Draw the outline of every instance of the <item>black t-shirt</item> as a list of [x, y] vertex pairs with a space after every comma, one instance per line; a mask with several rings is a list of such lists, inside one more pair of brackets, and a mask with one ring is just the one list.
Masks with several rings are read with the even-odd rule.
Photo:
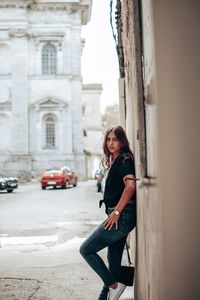
[[[115, 207], [119, 201], [125, 187], [125, 182], [124, 184], [123, 178], [127, 175], [131, 174], [135, 176], [135, 169], [134, 160], [126, 155], [127, 154], [120, 154], [116, 159], [110, 169], [107, 176], [105, 185], [104, 196], [104, 200], [106, 207]], [[135, 202], [135, 192], [130, 200]]]

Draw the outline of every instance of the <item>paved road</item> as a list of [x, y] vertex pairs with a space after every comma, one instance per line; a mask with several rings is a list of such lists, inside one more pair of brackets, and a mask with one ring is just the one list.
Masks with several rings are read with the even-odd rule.
[[[98, 202], [102, 195], [96, 192], [95, 180], [86, 182], [80, 182], [76, 188], [70, 188], [66, 190], [58, 189], [41, 190], [40, 185], [36, 183], [20, 185], [18, 190], [11, 194], [0, 192], [0, 234], [1, 238], [0, 259], [0, 299], [3, 300], [71, 300], [95, 300], [101, 288], [101, 281], [91, 269], [87, 265], [80, 256], [78, 250], [81, 243], [93, 228], [104, 219], [104, 210], [98, 208]], [[123, 299], [131, 299], [132, 290], [128, 289]], [[106, 255], [103, 250], [102, 255]]]
[[102, 220], [103, 211], [98, 209], [98, 200], [103, 196], [99, 193], [96, 193], [95, 183], [94, 181], [82, 182], [75, 188], [68, 188], [67, 190], [59, 189], [55, 189], [41, 190], [39, 183], [24, 185], [20, 186], [18, 190], [11, 194], [0, 192], [0, 230], [1, 236], [6, 236], [13, 237], [9, 239], [3, 238], [1, 243], [16, 243], [18, 239], [21, 243], [24, 236], [24, 242], [32, 237], [35, 242], [40, 240], [44, 237], [43, 242], [50, 240], [60, 243], [64, 242], [75, 236], [81, 237], [85, 236], [90, 229], [96, 224]]

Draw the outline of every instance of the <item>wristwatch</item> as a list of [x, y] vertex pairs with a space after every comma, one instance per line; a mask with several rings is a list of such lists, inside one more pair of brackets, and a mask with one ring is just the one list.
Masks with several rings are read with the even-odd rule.
[[118, 210], [114, 210], [114, 214], [118, 216], [120, 215], [120, 212]]

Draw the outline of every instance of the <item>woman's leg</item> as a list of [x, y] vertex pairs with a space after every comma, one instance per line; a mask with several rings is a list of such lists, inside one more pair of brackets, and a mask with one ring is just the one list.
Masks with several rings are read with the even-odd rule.
[[[127, 236], [124, 237], [118, 241], [108, 246], [108, 252], [107, 256], [109, 267], [110, 272], [111, 272], [117, 280], [119, 277], [121, 262], [124, 248]], [[98, 300], [107, 300], [107, 296], [109, 291], [109, 288], [108, 287], [104, 285], [99, 296]]]
[[[97, 274], [100, 276], [106, 286], [109, 287], [116, 283], [118, 278], [118, 275], [115, 277], [112, 273], [107, 267], [102, 259], [97, 253], [99, 251], [109, 246], [123, 238], [125, 239], [130, 231], [134, 228], [136, 223], [136, 219], [135, 215], [136, 213], [135, 206], [127, 205], [122, 212], [118, 224], [118, 229], [117, 231], [114, 225], [110, 230], [104, 228], [104, 222], [100, 225], [82, 245], [80, 249], [80, 253]], [[121, 263], [121, 259], [122, 253], [119, 258]], [[111, 269], [114, 262], [113, 264], [111, 260]], [[122, 244], [120, 249], [122, 249], [123, 244]], [[119, 269], [119, 263], [118, 266]], [[122, 251], [124, 250], [119, 250]]]
[[122, 239], [122, 238], [127, 236], [127, 233], [124, 233], [119, 230], [115, 230], [114, 225], [111, 230], [108, 230], [104, 228], [104, 223], [102, 223], [89, 237], [81, 246], [80, 248], [80, 252], [83, 257], [91, 267], [101, 278], [106, 286], [108, 287], [115, 283], [117, 279], [107, 267], [102, 259], [97, 253], [99, 251]]
[[114, 243], [108, 246], [108, 252], [107, 257], [110, 271], [117, 280], [117, 282], [120, 274], [120, 272], [121, 262], [124, 248], [125, 246], [127, 235], [122, 238]]

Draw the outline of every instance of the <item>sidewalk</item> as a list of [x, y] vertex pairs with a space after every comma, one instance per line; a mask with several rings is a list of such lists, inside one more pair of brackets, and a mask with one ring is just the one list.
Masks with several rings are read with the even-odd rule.
[[[56, 245], [50, 244], [43, 245], [3, 246], [0, 250], [0, 299], [3, 300], [96, 300], [102, 287], [102, 282], [83, 260], [79, 253], [79, 247], [82, 241], [80, 238], [76, 237], [65, 243]], [[132, 300], [133, 291], [133, 287], [128, 287], [120, 299], [125, 300]]]

